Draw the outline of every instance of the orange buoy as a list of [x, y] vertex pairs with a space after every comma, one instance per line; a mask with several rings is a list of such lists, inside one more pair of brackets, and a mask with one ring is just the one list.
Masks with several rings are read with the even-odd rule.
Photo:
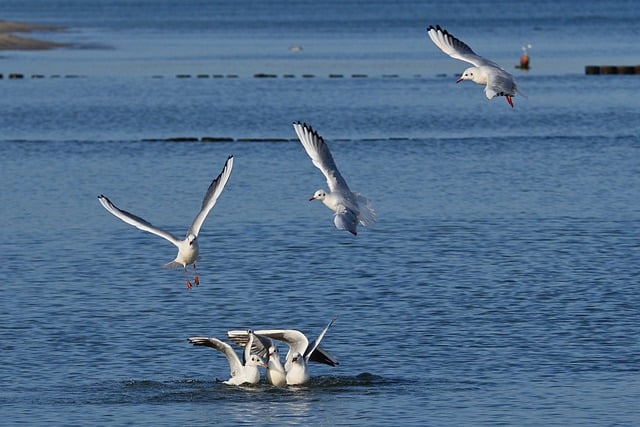
[[530, 66], [530, 59], [528, 54], [528, 50], [532, 47], [531, 43], [526, 45], [522, 46], [522, 54], [520, 57], [520, 61], [519, 65], [516, 65], [516, 69], [517, 68], [525, 70], [529, 70]]

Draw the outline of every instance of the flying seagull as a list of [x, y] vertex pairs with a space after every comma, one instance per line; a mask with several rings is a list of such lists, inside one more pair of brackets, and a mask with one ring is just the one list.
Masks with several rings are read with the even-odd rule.
[[518, 93], [522, 94], [517, 85], [513, 76], [494, 62], [477, 55], [468, 45], [452, 35], [446, 30], [437, 25], [437, 27], [429, 26], [427, 32], [434, 44], [450, 57], [470, 63], [474, 66], [465, 69], [457, 82], [458, 83], [464, 80], [470, 80], [478, 84], [485, 85], [485, 95], [489, 100], [497, 96], [504, 96], [511, 107], [514, 107], [512, 97]]
[[194, 274], [194, 282], [197, 287], [199, 280], [196, 267], [196, 262], [200, 259], [199, 254], [198, 235], [203, 224], [208, 214], [214, 206], [218, 198], [222, 192], [230, 176], [233, 166], [233, 156], [229, 156], [221, 172], [216, 179], [212, 181], [204, 197], [201, 208], [188, 229], [185, 239], [181, 240], [172, 234], [164, 230], [157, 228], [147, 221], [133, 214], [119, 208], [110, 201], [105, 195], [97, 196], [103, 207], [112, 214], [123, 221], [140, 229], [154, 234], [164, 238], [173, 244], [178, 247], [178, 254], [174, 260], [164, 265], [164, 268], [170, 268], [183, 267], [185, 273], [187, 289], [192, 287], [187, 270], [187, 265], [193, 264]]
[[295, 122], [293, 126], [301, 143], [314, 164], [323, 174], [326, 178], [329, 189], [329, 193], [323, 189], [317, 190], [309, 201], [320, 200], [326, 206], [335, 212], [334, 221], [336, 228], [346, 230], [356, 236], [358, 223], [367, 226], [373, 224], [376, 220], [376, 214], [369, 200], [362, 195], [351, 191], [346, 182], [338, 170], [330, 151], [323, 138], [306, 123]]

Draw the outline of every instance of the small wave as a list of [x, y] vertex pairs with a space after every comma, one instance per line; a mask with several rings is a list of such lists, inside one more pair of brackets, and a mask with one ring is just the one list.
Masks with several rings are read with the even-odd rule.
[[313, 377], [307, 384], [300, 386], [276, 387], [266, 383], [263, 378], [258, 385], [248, 386], [231, 386], [224, 384], [222, 379], [205, 380], [194, 378], [185, 378], [172, 380], [134, 379], [107, 381], [86, 386], [80, 390], [66, 391], [67, 398], [56, 403], [112, 404], [131, 403], [205, 402], [220, 400], [236, 400], [241, 401], [249, 398], [253, 399], [257, 397], [272, 398], [289, 398], [293, 394], [303, 396], [307, 393], [311, 395], [316, 394], [349, 392], [359, 388], [375, 390], [400, 384], [406, 384], [406, 380], [388, 378], [378, 375], [364, 372], [354, 376], [339, 376], [335, 375]]

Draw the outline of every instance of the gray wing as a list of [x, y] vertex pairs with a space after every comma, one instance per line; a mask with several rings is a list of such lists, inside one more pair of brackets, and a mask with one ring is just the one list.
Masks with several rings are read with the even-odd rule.
[[357, 213], [343, 205], [340, 205], [337, 210], [334, 216], [334, 225], [339, 229], [343, 229], [348, 231], [354, 235], [357, 235], [357, 226], [359, 222]]
[[187, 233], [187, 234], [193, 234], [197, 237], [201, 228], [201, 227], [210, 211], [214, 206], [218, 198], [222, 192], [230, 176], [233, 166], [233, 156], [229, 156], [221, 172], [216, 179], [214, 179], [208, 188], [202, 203], [201, 209], [193, 221]]
[[[272, 338], [288, 343], [293, 341], [294, 334], [301, 343], [296, 348], [295, 352], [302, 348], [303, 337], [306, 341], [306, 337], [299, 331], [291, 330], [275, 330], [260, 330], [254, 331], [254, 335], [258, 339], [253, 342], [253, 348], [252, 352], [261, 355], [266, 354], [267, 350], [273, 343]], [[326, 364], [330, 366], [335, 366], [339, 364], [339, 361], [325, 349], [321, 346], [317, 345], [314, 351], [311, 351], [308, 360], [312, 362]], [[249, 330], [229, 330], [227, 335], [231, 341], [244, 348], [248, 340], [249, 334]], [[285, 339], [285, 335], [289, 335], [289, 340]], [[304, 355], [304, 350], [299, 352]], [[298, 334], [302, 335], [301, 338]]]
[[517, 86], [512, 75], [501, 69], [497, 69], [494, 74], [490, 72], [485, 90], [486, 98], [491, 99], [497, 96], [502, 96], [507, 95], [514, 96], [517, 91]]
[[125, 222], [136, 227], [137, 228], [146, 231], [164, 238], [173, 244], [179, 247], [180, 240], [172, 234], [156, 227], [147, 221], [135, 215], [120, 209], [116, 206], [105, 196], [101, 194], [98, 198], [104, 208], [113, 215]]
[[346, 194], [351, 194], [348, 185], [338, 170], [328, 147], [321, 136], [308, 125], [306, 123], [294, 122], [293, 126], [299, 139], [313, 163], [324, 175], [331, 192], [340, 192]]
[[258, 330], [254, 331], [254, 334], [284, 342], [289, 346], [289, 350], [287, 354], [287, 360], [290, 360], [293, 354], [297, 352], [301, 354], [305, 354], [305, 352], [308, 347], [308, 341], [305, 335], [301, 332], [297, 330], [279, 329], [274, 329], [272, 330]]
[[312, 362], [325, 364], [333, 367], [340, 364], [338, 360], [325, 349], [322, 346], [318, 345], [313, 352], [311, 352], [308, 361]]
[[435, 45], [452, 58], [461, 60], [472, 64], [477, 67], [484, 65], [494, 66], [500, 68], [499, 65], [476, 54], [468, 45], [452, 35], [438, 25], [435, 27], [429, 26], [427, 30], [429, 36]]
[[[251, 351], [252, 354], [257, 354], [263, 358], [267, 355], [269, 347], [273, 345], [273, 340], [268, 337], [258, 334], [254, 332], [254, 336], [255, 338], [252, 344]], [[250, 330], [231, 330], [227, 332], [228, 338], [237, 345], [245, 349], [249, 339]]]
[[225, 354], [226, 357], [229, 363], [231, 376], [235, 376], [239, 372], [243, 365], [235, 351], [234, 351], [230, 345], [216, 338], [210, 337], [189, 337], [188, 342], [197, 346], [205, 346], [213, 348]]
[[323, 330], [315, 340], [308, 346], [307, 351], [303, 353], [307, 361], [309, 361], [311, 355], [317, 348], [324, 337], [329, 328], [332, 326], [336, 319], [334, 317], [329, 323]]

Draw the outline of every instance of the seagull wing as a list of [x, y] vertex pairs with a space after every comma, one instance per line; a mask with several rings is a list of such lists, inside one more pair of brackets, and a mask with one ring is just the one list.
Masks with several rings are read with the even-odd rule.
[[305, 354], [305, 352], [308, 347], [308, 339], [303, 333], [297, 330], [279, 329], [273, 330], [261, 330], [255, 331], [255, 334], [265, 336], [280, 341], [285, 342], [289, 347], [286, 359], [287, 363], [289, 363], [295, 353]]
[[334, 223], [335, 227], [339, 229], [343, 229], [348, 231], [354, 235], [357, 235], [357, 226], [359, 222], [358, 216], [354, 210], [349, 208], [343, 205], [339, 205], [335, 213], [334, 218]]
[[[269, 347], [273, 345], [273, 340], [268, 337], [258, 334], [254, 332], [254, 336], [255, 338], [252, 344], [251, 351], [252, 354], [257, 354], [263, 358], [267, 355]], [[231, 330], [227, 332], [228, 338], [237, 345], [243, 348], [245, 348], [249, 340], [250, 330]]]
[[[271, 336], [271, 337], [264, 334], [283, 336], [280, 340], [289, 343], [284, 338], [285, 335], [289, 335], [289, 341], [292, 341], [294, 335], [301, 334], [303, 337], [297, 336], [297, 339], [301, 342], [294, 352], [299, 351], [303, 354], [305, 353], [299, 349], [303, 347], [303, 338], [306, 339], [299, 330], [294, 333], [290, 330], [261, 330], [253, 332], [256, 338], [253, 344], [252, 353], [257, 353], [263, 358], [270, 346], [275, 346]], [[319, 345], [310, 354], [309, 361], [326, 364], [330, 366], [334, 366], [339, 365], [339, 361], [325, 349]], [[227, 335], [231, 341], [244, 348], [248, 342], [249, 334], [249, 330], [229, 330]]]
[[488, 99], [491, 99], [496, 96], [503, 95], [509, 95], [513, 96], [517, 91], [517, 87], [513, 77], [508, 73], [502, 69], [499, 69], [494, 72], [489, 74], [487, 83], [485, 89], [485, 94]]
[[293, 126], [299, 139], [313, 163], [324, 175], [331, 192], [339, 192], [345, 194], [351, 194], [348, 185], [338, 170], [328, 147], [321, 136], [308, 125], [305, 123], [295, 122]]
[[308, 346], [307, 350], [304, 354], [306, 360], [309, 361], [310, 359], [311, 354], [316, 350], [324, 336], [330, 327], [332, 326], [336, 319], [334, 317], [329, 323], [323, 330], [317, 338], [312, 342], [310, 346]]
[[210, 337], [191, 337], [187, 340], [192, 344], [198, 346], [205, 346], [213, 348], [223, 353], [226, 357], [229, 363], [231, 376], [236, 376], [241, 370], [243, 366], [237, 354], [230, 345], [216, 338]]
[[104, 195], [100, 195], [98, 198], [103, 207], [112, 214], [123, 221], [140, 229], [162, 237], [179, 247], [180, 240], [172, 234], [156, 227], [147, 221], [135, 215], [120, 209], [116, 206]]
[[309, 357], [309, 361], [312, 362], [325, 364], [333, 367], [340, 364], [338, 360], [325, 349], [322, 346], [318, 345], [313, 352], [310, 353]]
[[187, 233], [187, 234], [192, 234], [198, 236], [201, 227], [210, 211], [214, 206], [218, 198], [222, 192], [230, 176], [233, 166], [233, 156], [229, 156], [221, 172], [216, 179], [214, 179], [208, 188], [202, 203], [201, 209], [193, 221]]
[[468, 45], [452, 35], [438, 25], [435, 27], [429, 26], [427, 30], [429, 36], [435, 45], [452, 58], [464, 61], [472, 64], [477, 67], [484, 65], [494, 66], [500, 68], [499, 65], [476, 54]]

